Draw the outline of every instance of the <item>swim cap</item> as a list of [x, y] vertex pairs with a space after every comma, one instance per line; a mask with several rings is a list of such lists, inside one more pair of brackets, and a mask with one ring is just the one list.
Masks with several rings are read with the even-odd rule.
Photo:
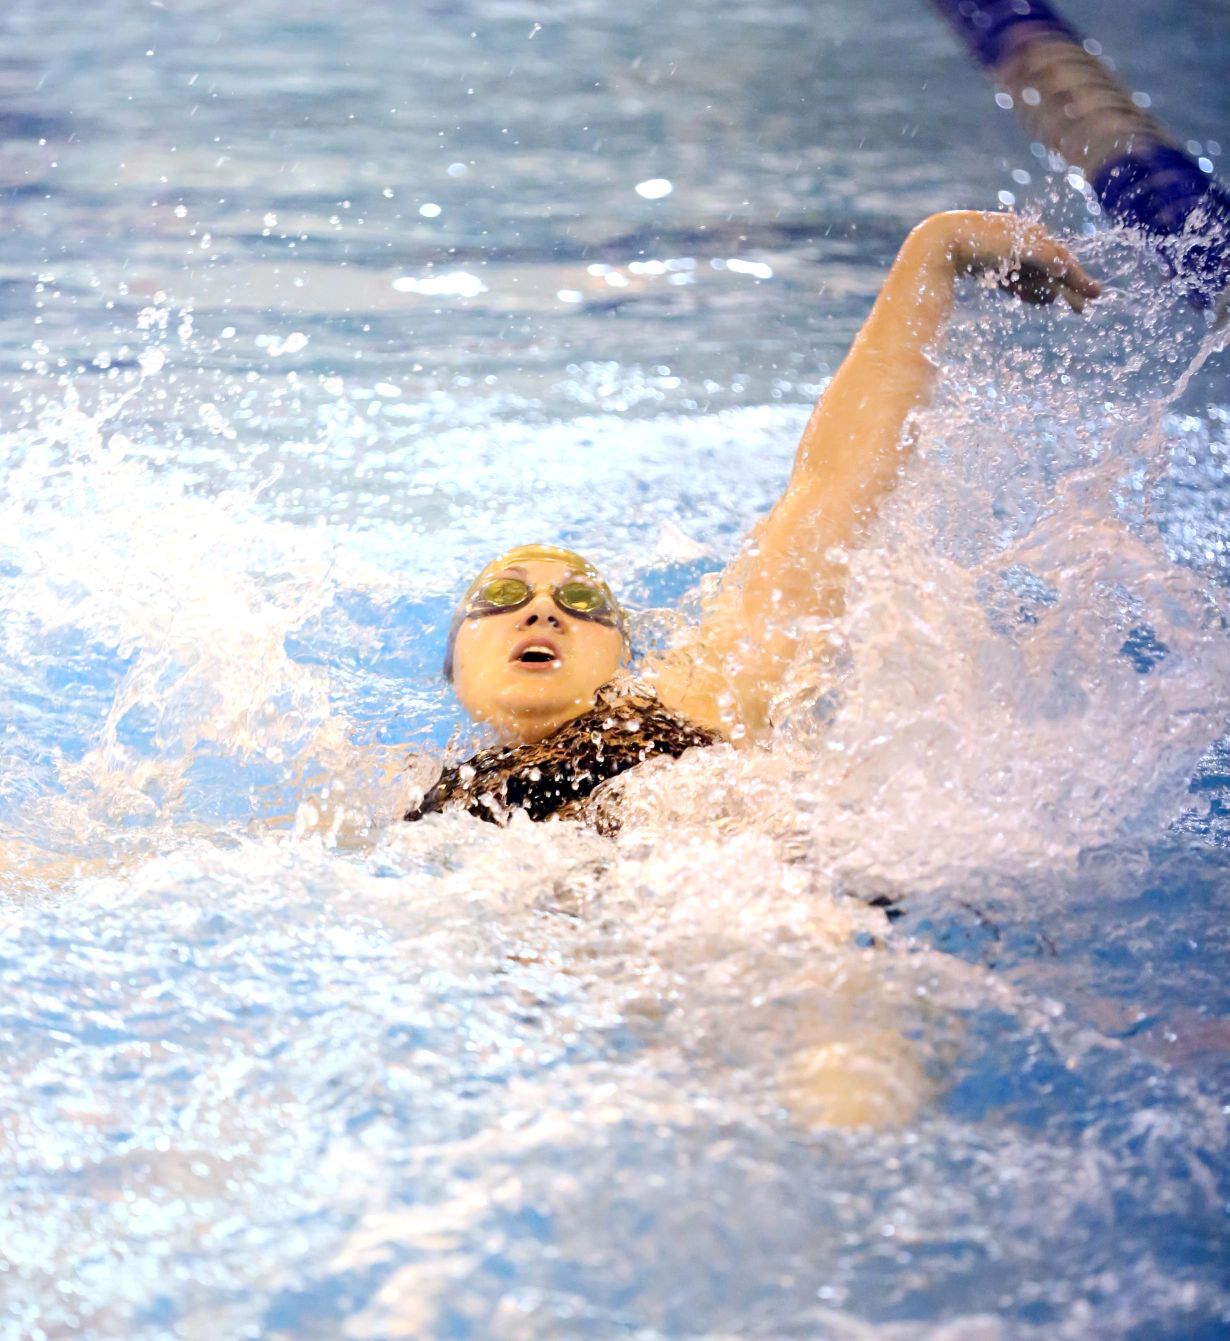
[[601, 590], [616, 617], [617, 625], [626, 645], [629, 641], [625, 613], [614, 597], [608, 584], [594, 565], [578, 553], [561, 547], [537, 544], [527, 544], [513, 547], [487, 564], [470, 583], [455, 609], [447, 638], [443, 669], [446, 680], [452, 683], [455, 640], [472, 597], [492, 576], [509, 566], [525, 561], [547, 561], [567, 565], [576, 575], [583, 576]]

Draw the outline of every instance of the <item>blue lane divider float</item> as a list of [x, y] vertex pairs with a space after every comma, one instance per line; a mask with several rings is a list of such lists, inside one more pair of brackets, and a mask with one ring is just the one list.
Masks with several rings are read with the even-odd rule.
[[1083, 173], [1107, 214], [1120, 223], [1143, 230], [1155, 243], [1171, 270], [1199, 305], [1208, 306], [1230, 288], [1230, 191], [1181, 148], [1165, 129], [1133, 101], [1131, 93], [1091, 51], [1078, 32], [1044, 0], [931, 0], [999, 85], [1012, 96], [1013, 106], [1031, 134]]

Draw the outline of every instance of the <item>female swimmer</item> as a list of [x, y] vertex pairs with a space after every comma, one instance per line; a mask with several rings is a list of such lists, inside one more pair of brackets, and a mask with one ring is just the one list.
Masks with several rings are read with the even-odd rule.
[[785, 491], [727, 568], [700, 622], [682, 643], [645, 661], [636, 680], [623, 671], [630, 649], [624, 612], [597, 571], [578, 554], [547, 546], [520, 546], [485, 566], [457, 606], [449, 636], [444, 670], [470, 716], [494, 729], [501, 743], [444, 772], [406, 819], [458, 806], [497, 823], [519, 808], [532, 818], [581, 817], [609, 832], [618, 826], [618, 812], [604, 804], [602, 784], [654, 755], [677, 756], [690, 746], [760, 740], [772, 729], [774, 697], [806, 643], [808, 626], [840, 614], [844, 596], [843, 551], [855, 542], [899, 473], [908, 446], [907, 419], [929, 399], [936, 373], [930, 352], [952, 305], [957, 277], [990, 273], [1000, 286], [1027, 302], [1045, 304], [1061, 295], [1077, 312], [1101, 291], [1068, 251], [1037, 225], [1010, 214], [948, 212], [927, 218], [907, 237], [857, 338], [808, 420]]

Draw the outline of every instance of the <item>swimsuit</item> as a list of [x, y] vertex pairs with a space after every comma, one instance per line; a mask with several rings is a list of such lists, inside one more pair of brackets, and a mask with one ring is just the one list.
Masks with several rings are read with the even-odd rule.
[[462, 764], [448, 766], [420, 803], [405, 813], [407, 821], [451, 809], [464, 809], [481, 819], [502, 825], [513, 810], [522, 809], [536, 822], [553, 817], [583, 819], [609, 835], [618, 830], [619, 820], [611, 805], [602, 806], [601, 785], [655, 756], [677, 757], [690, 747], [715, 745], [723, 738], [664, 708], [649, 689], [632, 681], [615, 681], [599, 689], [594, 707], [536, 743], [486, 748]]

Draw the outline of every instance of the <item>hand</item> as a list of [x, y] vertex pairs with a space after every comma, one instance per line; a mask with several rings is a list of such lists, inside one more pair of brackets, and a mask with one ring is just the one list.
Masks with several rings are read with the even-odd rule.
[[955, 273], [993, 274], [999, 287], [1028, 303], [1047, 305], [1061, 295], [1074, 311], [1082, 311], [1087, 300], [1098, 297], [1102, 286], [1085, 272], [1071, 252], [1047, 233], [1041, 225], [1011, 214], [968, 212], [941, 215], [949, 230], [949, 255]]

